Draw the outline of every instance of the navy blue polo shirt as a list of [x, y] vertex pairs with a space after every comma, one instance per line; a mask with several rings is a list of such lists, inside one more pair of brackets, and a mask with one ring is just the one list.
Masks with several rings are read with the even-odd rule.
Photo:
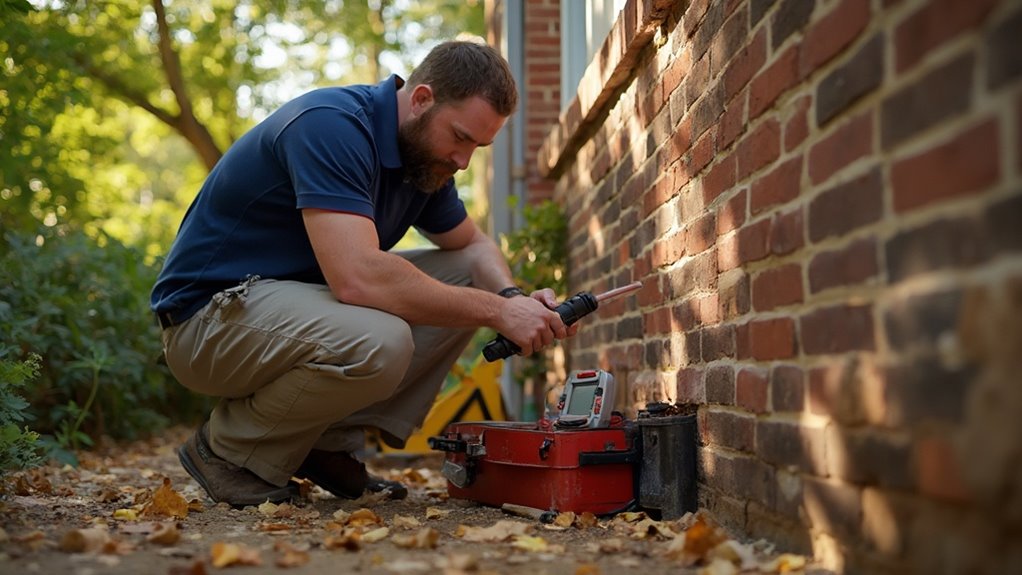
[[439, 192], [426, 193], [405, 182], [397, 143], [398, 121], [396, 91], [404, 81], [394, 75], [377, 85], [337, 87], [314, 90], [287, 103], [236, 141], [211, 171], [184, 218], [151, 295], [151, 309], [179, 323], [192, 316], [218, 292], [235, 285], [248, 276], [325, 284], [307, 235], [301, 213], [302, 208], [316, 208], [361, 215], [374, 221], [382, 250], [390, 250], [413, 225], [428, 233], [443, 233], [456, 227], [468, 216], [451, 180]]

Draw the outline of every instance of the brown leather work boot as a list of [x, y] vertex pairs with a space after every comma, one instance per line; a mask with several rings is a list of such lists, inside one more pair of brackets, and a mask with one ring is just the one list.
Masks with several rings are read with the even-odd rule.
[[389, 481], [368, 473], [364, 464], [345, 452], [330, 452], [312, 449], [296, 472], [295, 477], [309, 480], [336, 496], [349, 499], [355, 499], [361, 496], [365, 490], [376, 492], [389, 491], [389, 499], [404, 499], [407, 495], [407, 488], [399, 482]]
[[247, 469], [235, 465], [217, 456], [210, 447], [208, 437], [208, 422], [206, 422], [178, 450], [179, 460], [188, 473], [202, 486], [215, 502], [225, 502], [237, 508], [252, 505], [259, 505], [267, 501], [278, 503], [298, 498], [297, 485], [292, 482], [283, 487], [278, 487], [265, 481]]

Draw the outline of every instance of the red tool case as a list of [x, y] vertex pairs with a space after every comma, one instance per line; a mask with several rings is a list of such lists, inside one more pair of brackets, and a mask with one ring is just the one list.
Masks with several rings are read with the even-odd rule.
[[641, 451], [636, 443], [638, 435], [630, 423], [619, 418], [611, 426], [602, 428], [556, 429], [547, 419], [534, 423], [510, 422], [457, 422], [450, 425], [442, 436], [429, 438], [430, 447], [446, 452], [443, 471], [448, 480], [448, 491], [451, 497], [471, 500], [495, 506], [511, 503], [550, 511], [603, 514], [621, 511], [633, 504], [636, 498], [638, 464], [641, 460]]

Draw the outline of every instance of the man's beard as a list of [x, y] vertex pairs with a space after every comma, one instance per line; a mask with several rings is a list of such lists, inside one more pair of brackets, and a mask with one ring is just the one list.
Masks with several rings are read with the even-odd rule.
[[432, 193], [442, 188], [459, 168], [455, 163], [441, 159], [433, 155], [428, 142], [427, 129], [430, 121], [434, 114], [435, 108], [431, 108], [418, 118], [409, 121], [399, 127], [398, 144], [404, 171], [405, 180], [423, 192]]

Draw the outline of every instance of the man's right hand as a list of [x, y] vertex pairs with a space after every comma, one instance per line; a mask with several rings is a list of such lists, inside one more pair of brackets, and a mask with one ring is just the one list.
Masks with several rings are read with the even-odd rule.
[[534, 293], [532, 297], [518, 296], [503, 300], [496, 329], [500, 333], [520, 347], [522, 356], [527, 356], [539, 351], [551, 344], [554, 340], [568, 338], [569, 332], [558, 314], [547, 306], [542, 290]]

